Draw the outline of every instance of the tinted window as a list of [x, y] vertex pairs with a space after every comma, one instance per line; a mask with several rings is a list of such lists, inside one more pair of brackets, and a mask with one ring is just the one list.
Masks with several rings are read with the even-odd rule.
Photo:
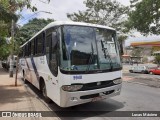
[[25, 47], [25, 56], [28, 56], [28, 44], [26, 44]]
[[32, 40], [31, 43], [31, 55], [32, 55], [36, 54], [34, 52], [34, 40]]
[[36, 56], [37, 54], [37, 38], [35, 38], [34, 41], [34, 52]]
[[38, 38], [37, 41], [37, 54], [42, 54], [43, 52], [43, 34], [41, 34], [36, 38]]
[[31, 42], [29, 42], [28, 47], [28, 56], [32, 55], [31, 54]]

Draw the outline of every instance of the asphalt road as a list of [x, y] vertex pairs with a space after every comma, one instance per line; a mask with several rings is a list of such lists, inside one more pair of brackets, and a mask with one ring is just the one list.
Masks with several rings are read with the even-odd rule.
[[[57, 115], [58, 118], [62, 120], [79, 120], [83, 119], [92, 120], [105, 120], [103, 119], [110, 120], [120, 120], [118, 119], [125, 120], [135, 119], [140, 120], [138, 119], [147, 120], [145, 119], [151, 120], [149, 119], [155, 120], [159, 120], [160, 118], [144, 118], [136, 117], [138, 118], [132, 117], [133, 118], [124, 117], [126, 118], [118, 117], [106, 117], [106, 116], [108, 112], [106, 111], [160, 111], [160, 88], [157, 88], [133, 83], [123, 82], [122, 91], [121, 90], [121, 95], [108, 99], [101, 101], [94, 102], [80, 105], [68, 108], [61, 108], [58, 106], [53, 102], [49, 104], [45, 103], [43, 100], [43, 98], [37, 89], [30, 84], [29, 84], [26, 86], [30, 93], [34, 94], [36, 98], [38, 95], [38, 97], [40, 101], [43, 102], [44, 106], [48, 108], [48, 110], [53, 111], [73, 111], [73, 115], [75, 111], [89, 111], [87, 112], [94, 111], [103, 111], [103, 112], [97, 115], [94, 114], [89, 117], [64, 117]], [[83, 112], [79, 112], [79, 116], [83, 116]]]
[[160, 75], [152, 75], [148, 74], [134, 73], [123, 73], [123, 80], [129, 82], [133, 83], [137, 83], [145, 85], [152, 87], [155, 87], [160, 88]]

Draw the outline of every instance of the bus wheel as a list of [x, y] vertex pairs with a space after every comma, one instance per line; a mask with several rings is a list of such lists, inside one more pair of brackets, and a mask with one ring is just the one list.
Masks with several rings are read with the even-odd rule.
[[46, 84], [45, 86], [44, 80], [41, 86], [42, 95], [44, 96], [44, 99], [46, 103], [50, 103], [51, 101], [51, 100], [47, 95]]
[[25, 78], [25, 73], [23, 69], [23, 78], [24, 84], [27, 84], [28, 82]]

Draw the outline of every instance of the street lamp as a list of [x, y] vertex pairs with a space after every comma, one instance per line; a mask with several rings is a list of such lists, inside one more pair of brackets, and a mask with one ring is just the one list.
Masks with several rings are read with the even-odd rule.
[[[13, 61], [13, 57], [14, 45], [14, 38], [15, 30], [14, 32], [15, 24], [15, 23], [13, 19], [12, 20], [11, 33], [11, 51], [10, 56], [9, 67], [10, 65], [9, 70], [9, 77], [13, 77], [13, 63], [14, 65]], [[43, 11], [39, 11], [35, 13], [24, 20], [24, 21], [20, 22], [21, 24], [23, 22], [35, 15], [41, 12], [49, 14], [53, 14], [51, 12]], [[18, 24], [19, 24], [19, 23], [18, 22]], [[17, 75], [16, 76], [17, 78]], [[16, 84], [17, 84], [17, 83], [16, 82]]]

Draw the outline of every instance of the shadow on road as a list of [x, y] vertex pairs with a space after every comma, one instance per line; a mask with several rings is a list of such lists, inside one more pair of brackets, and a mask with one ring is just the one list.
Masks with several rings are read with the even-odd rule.
[[0, 84], [0, 97], [1, 95], [0, 102], [0, 106], [4, 104], [10, 104], [20, 102], [24, 99], [21, 98], [26, 98], [26, 95], [28, 98], [28, 94], [27, 96], [26, 92], [22, 92], [22, 91], [17, 89], [17, 87], [23, 87], [20, 85], [16, 87], [13, 85], [5, 85], [1, 86]]
[[[117, 111], [117, 110], [122, 108], [124, 107], [124, 103], [116, 101], [112, 99], [107, 99], [103, 101], [101, 101], [93, 102], [79, 105], [67, 108], [62, 108], [58, 106], [58, 105], [53, 102], [52, 101], [49, 105], [48, 103], [47, 105], [53, 112], [54, 113], [60, 118], [63, 120], [63, 119], [72, 120], [82, 119], [83, 117], [83, 119], [89, 117], [95, 117], [99, 116], [104, 117], [108, 115], [106, 114], [113, 111]], [[44, 99], [42, 95], [38, 89], [31, 84], [29, 82], [27, 85], [39, 98], [43, 100]]]

